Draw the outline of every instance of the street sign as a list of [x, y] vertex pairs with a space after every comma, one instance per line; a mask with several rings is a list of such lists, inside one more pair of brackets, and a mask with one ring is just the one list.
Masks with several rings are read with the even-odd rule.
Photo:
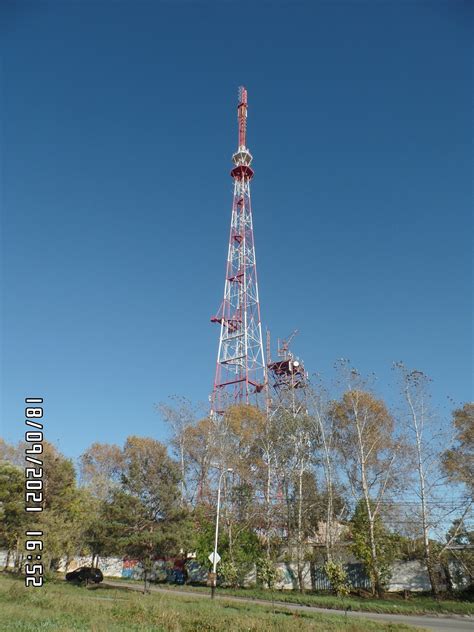
[[[213, 565], [214, 563], [214, 552], [212, 552], [208, 557], [208, 558]], [[220, 555], [216, 552], [216, 563], [220, 563], [219, 562], [221, 559]]]

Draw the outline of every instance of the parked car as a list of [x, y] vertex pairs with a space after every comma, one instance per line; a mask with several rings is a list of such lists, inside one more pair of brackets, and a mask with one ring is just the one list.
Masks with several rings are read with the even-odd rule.
[[166, 580], [169, 584], [170, 583], [181, 585], [185, 584], [186, 578], [185, 573], [180, 569], [171, 569], [167, 571], [167, 576]]
[[95, 583], [97, 584], [103, 581], [103, 574], [101, 570], [97, 568], [88, 567], [84, 566], [67, 573], [66, 576], [66, 580], [72, 582], [83, 583]]

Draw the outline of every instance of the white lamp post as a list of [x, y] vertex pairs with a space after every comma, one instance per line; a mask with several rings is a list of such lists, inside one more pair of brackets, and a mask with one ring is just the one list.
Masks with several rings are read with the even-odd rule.
[[233, 468], [227, 468], [221, 472], [218, 483], [217, 510], [216, 517], [215, 540], [214, 544], [213, 561], [213, 575], [211, 583], [211, 598], [214, 598], [217, 578], [216, 574], [217, 560], [218, 562], [217, 555], [218, 534], [219, 526], [220, 508], [221, 488], [221, 484], [223, 476], [228, 472], [233, 472]]

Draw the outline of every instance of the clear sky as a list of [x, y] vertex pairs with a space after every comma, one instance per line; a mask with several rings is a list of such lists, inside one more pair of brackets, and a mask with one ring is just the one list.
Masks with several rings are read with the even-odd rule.
[[248, 144], [254, 156], [255, 175], [252, 192], [262, 317], [275, 338], [300, 329], [293, 348], [309, 369], [331, 376], [335, 359], [345, 356], [363, 371], [377, 373], [382, 397], [392, 398], [391, 362], [401, 360], [432, 375], [435, 404], [449, 411], [448, 395], [458, 404], [472, 398], [472, 118], [472, 64], [473, 6], [469, 1], [368, 2], [38, 2], [1, 3], [2, 333], [2, 435], [10, 442], [22, 438], [24, 396], [44, 396], [46, 436], [74, 458], [93, 441], [121, 443], [129, 433], [165, 438], [167, 432], [152, 405], [174, 393], [205, 401], [212, 387], [219, 328], [208, 321], [219, 306], [223, 289], [232, 188], [229, 172], [237, 138], [236, 113], [238, 84], [246, 84], [249, 94]]

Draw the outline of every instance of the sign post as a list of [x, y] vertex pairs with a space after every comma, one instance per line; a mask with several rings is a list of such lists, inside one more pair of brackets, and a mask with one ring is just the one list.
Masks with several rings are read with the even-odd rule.
[[207, 581], [207, 585], [211, 587], [211, 588], [216, 586], [217, 578], [217, 574], [215, 573], [209, 572], [208, 574]]

